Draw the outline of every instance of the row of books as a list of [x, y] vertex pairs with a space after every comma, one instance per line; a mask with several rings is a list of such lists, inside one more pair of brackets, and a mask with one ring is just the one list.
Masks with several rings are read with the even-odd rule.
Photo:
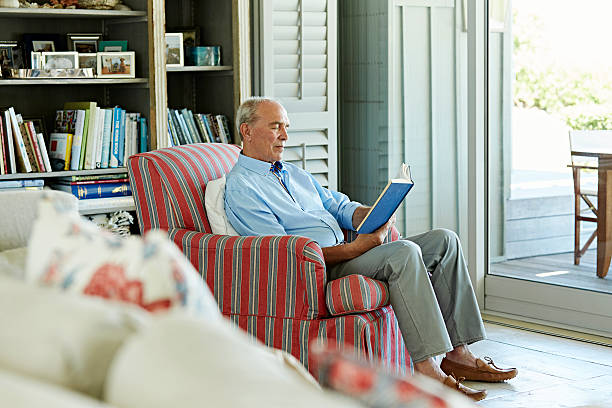
[[59, 177], [55, 179], [51, 182], [51, 188], [68, 192], [72, 194], [81, 200], [113, 197], [128, 196], [132, 195], [127, 172], [122, 174], [90, 175]]
[[148, 132], [146, 119], [138, 113], [130, 113], [118, 106], [111, 108], [103, 108], [96, 106], [96, 102], [66, 102], [63, 110], [56, 111], [55, 126], [55, 132], [50, 135], [50, 144], [54, 147], [54, 142], [62, 146], [57, 150], [63, 153], [56, 162], [53, 170], [79, 170], [123, 167], [129, 156], [148, 150]]
[[50, 157], [47, 150], [44, 136], [41, 129], [36, 129], [33, 121], [24, 121], [21, 115], [16, 113], [13, 107], [9, 107], [0, 117], [0, 174], [8, 174], [22, 172], [47, 172], [51, 171]]
[[231, 134], [229, 122], [225, 115], [203, 114], [194, 113], [190, 110], [185, 108], [180, 110], [174, 109], [168, 109], [168, 132], [171, 146], [196, 143], [232, 143], [233, 139]]

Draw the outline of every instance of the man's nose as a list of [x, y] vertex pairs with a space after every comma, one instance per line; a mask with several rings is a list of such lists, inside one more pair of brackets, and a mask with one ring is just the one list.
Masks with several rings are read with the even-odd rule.
[[281, 139], [286, 140], [288, 139], [288, 135], [287, 128], [283, 126], [281, 128], [280, 137]]

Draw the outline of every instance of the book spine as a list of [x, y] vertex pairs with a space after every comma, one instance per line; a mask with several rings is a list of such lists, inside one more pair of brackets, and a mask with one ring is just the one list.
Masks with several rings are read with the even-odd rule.
[[0, 174], [2, 175], [6, 174], [6, 165], [5, 144], [5, 133], [3, 127], [3, 121], [1, 115], [0, 117]]
[[[99, 108], [95, 107], [90, 110], [89, 124], [85, 156], [83, 167], [85, 169], [91, 169], [95, 167], [94, 157], [95, 149], [95, 137], [97, 121], [98, 112]], [[92, 162], [94, 162], [94, 167], [92, 167]]]
[[103, 137], [104, 135], [105, 110], [106, 109], [99, 108], [99, 113], [97, 121], [96, 136], [95, 164], [95, 168], [101, 168], [102, 162]]
[[120, 115], [119, 138], [119, 143], [118, 162], [118, 166], [121, 167], [123, 166], [125, 146], [125, 138], [126, 116], [126, 111], [122, 109], [120, 111]]
[[111, 179], [103, 180], [105, 179], [97, 180], [92, 180], [76, 181], [72, 181], [68, 184], [73, 185], [91, 185], [98, 184], [119, 183], [129, 183], [129, 178], [114, 178], [116, 179]]
[[40, 187], [44, 186], [44, 180], [40, 179], [27, 179], [23, 180], [4, 180], [0, 181], [0, 188], [11, 188], [32, 187]]
[[20, 132], [24, 141], [25, 148], [27, 153], [28, 159], [34, 172], [38, 172], [42, 171], [39, 169], [33, 144], [28, 130], [24, 122], [20, 122], [19, 126]]
[[72, 144], [73, 134], [69, 133], [68, 132], [67, 137], [65, 149], [65, 162], [64, 169], [65, 171], [69, 170], [70, 166], [71, 153], [72, 149], [71, 146]]
[[142, 117], [139, 120], [140, 124], [139, 128], [140, 134], [140, 147], [139, 152], [144, 152], [148, 151], [148, 132], [146, 118]]
[[203, 143], [210, 142], [210, 139], [208, 135], [205, 127], [201, 117], [197, 112], [194, 116], [197, 125], [199, 129], [202, 136]]
[[121, 114], [121, 109], [116, 106], [113, 110], [113, 125], [112, 142], [112, 146], [109, 163], [109, 167], [113, 168], [117, 168], [119, 165], [119, 146], [120, 126], [121, 122], [120, 118]]
[[75, 132], [73, 138], [72, 148], [71, 155], [70, 170], [79, 170], [80, 154], [81, 149], [83, 140], [83, 136], [85, 121], [85, 110], [77, 110], [76, 115]]
[[131, 195], [131, 191], [129, 183], [99, 183], [101, 184], [81, 185], [72, 185], [70, 186], [72, 194], [81, 199], [103, 198], [108, 197], [126, 196]]
[[10, 173], [16, 173], [17, 171], [15, 152], [14, 147], [14, 143], [12, 133], [12, 128], [10, 116], [10, 112], [7, 110], [5, 114], [6, 138], [9, 156]]
[[47, 172], [41, 151], [41, 147], [39, 145], [37, 135], [32, 121], [25, 122], [26, 129], [28, 133], [36, 157], [36, 161], [40, 172]]
[[218, 129], [214, 115], [210, 114], [204, 114], [205, 122], [209, 124], [208, 125], [210, 129], [213, 136], [213, 141], [217, 143], [220, 143], [221, 141]]
[[188, 144], [192, 143], [190, 135], [185, 123], [177, 109], [173, 112], [175, 113], [176, 121], [177, 122], [181, 132], [183, 134], [184, 142], [183, 144]]
[[81, 140], [81, 147], [79, 155], [79, 170], [84, 170], [87, 142], [89, 135], [91, 113], [91, 109], [85, 109], [85, 117], [84, 121], [83, 134]]
[[45, 166], [47, 172], [51, 172], [52, 170], [49, 158], [48, 153], [45, 142], [44, 137], [42, 133], [39, 133], [36, 135], [40, 146]]
[[182, 133], [182, 131], [178, 123], [174, 110], [170, 110], [171, 119], [172, 127], [176, 136], [176, 145], [179, 145], [186, 144], [186, 141]]
[[101, 168], [108, 168], [109, 165], [111, 146], [113, 118], [113, 109], [104, 109], [104, 124], [103, 128], [102, 149], [101, 164]]
[[202, 139], [197, 128], [193, 119], [191, 110], [183, 109], [183, 118], [185, 121], [192, 135], [193, 141], [195, 143], [201, 143]]
[[219, 132], [219, 135], [222, 143], [228, 143], [227, 135], [226, 135], [220, 115], [216, 115], [215, 118], [216, 125]]
[[15, 143], [16, 151], [17, 149], [16, 155], [18, 167], [25, 172], [31, 172], [32, 168], [29, 161], [24, 141], [19, 128], [19, 124], [16, 117], [13, 107], [10, 107], [8, 111], [10, 115], [13, 131], [13, 135]]
[[224, 115], [222, 114], [218, 116], [220, 116], [223, 129], [226, 135], [227, 143], [232, 143], [233, 141], [231, 129], [228, 118]]

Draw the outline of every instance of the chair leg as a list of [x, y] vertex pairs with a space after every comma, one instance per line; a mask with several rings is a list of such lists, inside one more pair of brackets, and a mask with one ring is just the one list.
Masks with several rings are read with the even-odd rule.
[[577, 168], [573, 168], [574, 194], [574, 204], [575, 208], [574, 215], [575, 234], [574, 241], [574, 264], [579, 266], [580, 260], [580, 200], [579, 188], [580, 178], [580, 174]]

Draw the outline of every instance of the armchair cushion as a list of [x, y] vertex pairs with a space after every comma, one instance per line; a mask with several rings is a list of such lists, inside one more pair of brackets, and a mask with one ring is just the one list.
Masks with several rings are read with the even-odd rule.
[[231, 225], [227, 219], [224, 203], [226, 178], [224, 174], [222, 177], [208, 182], [205, 191], [205, 207], [208, 220], [213, 233], [214, 234], [238, 236], [239, 235]]
[[327, 307], [331, 315], [341, 315], [375, 310], [388, 304], [390, 299], [388, 286], [383, 282], [360, 275], [355, 274], [331, 281], [327, 284], [326, 297]]

